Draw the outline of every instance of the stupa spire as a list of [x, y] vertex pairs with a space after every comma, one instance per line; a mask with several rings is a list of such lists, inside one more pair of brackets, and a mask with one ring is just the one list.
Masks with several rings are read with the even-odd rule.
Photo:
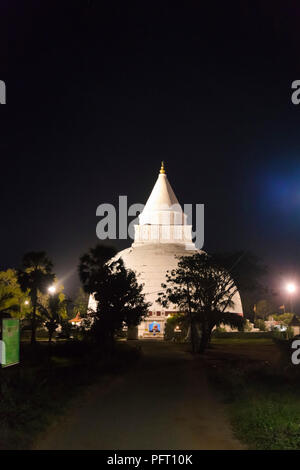
[[164, 162], [162, 160], [158, 178], [143, 210], [139, 217], [140, 224], [143, 225], [182, 225], [184, 220], [184, 215], [180, 205], [168, 180], [165, 170]]

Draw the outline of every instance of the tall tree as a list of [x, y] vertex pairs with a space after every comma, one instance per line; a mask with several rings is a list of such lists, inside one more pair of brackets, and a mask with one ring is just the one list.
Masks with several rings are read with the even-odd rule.
[[255, 321], [254, 306], [260, 298], [270, 298], [274, 296], [264, 284], [264, 278], [267, 273], [267, 268], [256, 255], [248, 251], [237, 251], [239, 252], [223, 253], [215, 253], [213, 256], [216, 261], [225, 269], [230, 273], [240, 294], [243, 306], [244, 316], [252, 321]]
[[[193, 351], [197, 350], [202, 353], [206, 348], [210, 340], [213, 328], [222, 324], [228, 324], [233, 327], [241, 327], [244, 321], [242, 317], [230, 311], [234, 306], [233, 298], [237, 291], [237, 288], [229, 272], [222, 267], [214, 257], [203, 253], [198, 253], [191, 256], [187, 256], [179, 258], [178, 267], [167, 274], [167, 282], [161, 285], [165, 290], [159, 294], [158, 301], [165, 307], [170, 303], [176, 305], [180, 311], [184, 313], [189, 321], [191, 332], [191, 339]], [[199, 327], [201, 331], [201, 337], [199, 342], [197, 332]]]
[[119, 260], [99, 265], [96, 270], [94, 260], [92, 260], [92, 269], [86, 269], [87, 275], [85, 279], [85, 284], [94, 295], [97, 305], [96, 311], [91, 312], [92, 322], [91, 331], [99, 344], [110, 353], [113, 349], [115, 333], [125, 325], [129, 327], [138, 325], [147, 313], [150, 304], [145, 302], [145, 296], [142, 292], [143, 286], [138, 284], [135, 273], [131, 270], [127, 270], [123, 262], [120, 258]]
[[99, 275], [99, 269], [109, 260], [117, 253], [114, 247], [106, 245], [97, 244], [94, 248], [92, 248], [85, 254], [80, 257], [79, 268], [78, 266], [79, 276], [81, 281], [85, 292], [92, 294], [96, 291], [98, 277]]
[[38, 297], [40, 293], [45, 294], [49, 286], [54, 280], [55, 276], [52, 272], [53, 264], [47, 256], [45, 252], [30, 252], [25, 254], [22, 261], [22, 269], [18, 271], [18, 280], [21, 288], [24, 292], [28, 291], [30, 296], [32, 309], [31, 314], [31, 344], [36, 344], [36, 327], [37, 323], [36, 321], [38, 301]]
[[275, 303], [268, 299], [262, 299], [258, 300], [254, 307], [255, 319], [257, 318], [260, 319], [267, 320], [270, 315], [276, 313], [276, 307]]

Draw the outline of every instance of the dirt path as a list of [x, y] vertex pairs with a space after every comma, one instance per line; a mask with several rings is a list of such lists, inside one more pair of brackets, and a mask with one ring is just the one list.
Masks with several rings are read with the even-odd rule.
[[242, 445], [234, 438], [224, 412], [223, 406], [218, 402], [208, 385], [198, 360], [194, 360], [192, 356], [173, 344], [157, 341], [141, 342], [143, 357], [136, 366], [128, 372], [104, 385], [94, 385], [88, 389], [87, 394], [79, 398], [74, 402], [67, 415], [47, 431], [35, 445], [35, 449], [118, 449], [122, 450], [143, 449], [164, 450], [187, 449], [243, 449]]

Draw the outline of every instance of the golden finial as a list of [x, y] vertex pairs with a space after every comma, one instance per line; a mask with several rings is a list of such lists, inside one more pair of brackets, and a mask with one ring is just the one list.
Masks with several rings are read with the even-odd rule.
[[165, 174], [164, 162], [162, 160], [161, 165], [160, 174]]

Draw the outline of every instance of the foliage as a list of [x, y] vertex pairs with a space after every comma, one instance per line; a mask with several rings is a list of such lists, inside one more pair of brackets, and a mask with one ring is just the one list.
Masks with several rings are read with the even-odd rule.
[[108, 351], [112, 351], [114, 344], [115, 333], [125, 325], [129, 327], [138, 325], [147, 313], [150, 304], [145, 302], [145, 295], [142, 294], [143, 286], [138, 284], [135, 273], [131, 270], [127, 270], [124, 265], [122, 259], [106, 263], [107, 259], [111, 257], [113, 249], [99, 245], [95, 249], [91, 249], [87, 254], [81, 257], [79, 269], [80, 275], [83, 285], [85, 291], [93, 294], [98, 306], [95, 312], [90, 312], [90, 317], [85, 320], [89, 323], [90, 333], [102, 347]]
[[261, 331], [267, 331], [267, 328], [264, 320], [263, 319], [260, 319], [256, 320], [256, 321], [254, 325], [256, 329], [257, 328]]
[[109, 260], [117, 253], [114, 247], [98, 244], [93, 248], [92, 248], [85, 254], [80, 257], [80, 261], [78, 269], [81, 282], [83, 286], [84, 291], [92, 295], [96, 291], [98, 283], [99, 269]]
[[31, 300], [31, 313], [30, 317], [31, 325], [31, 343], [36, 344], [37, 308], [40, 294], [46, 293], [48, 287], [53, 282], [55, 277], [52, 271], [53, 264], [44, 252], [30, 252], [25, 254], [22, 261], [22, 269], [18, 271], [18, 281], [23, 292], [28, 292]]
[[288, 328], [284, 331], [281, 331], [277, 329], [273, 329], [272, 332], [272, 336], [276, 339], [280, 339], [287, 340], [293, 338], [294, 334], [293, 328], [289, 327], [286, 327]]
[[261, 299], [255, 304], [254, 309], [255, 313], [255, 317], [261, 319], [266, 320], [272, 313], [272, 316], [275, 310], [276, 312], [276, 307], [274, 303], [269, 299]]
[[273, 315], [274, 320], [279, 322], [287, 326], [290, 324], [292, 319], [294, 315], [293, 313], [286, 313], [282, 314], [277, 314]]
[[52, 345], [50, 357], [48, 347], [43, 343], [37, 343], [37, 350], [33, 350], [27, 343], [21, 344], [22, 367], [17, 367], [0, 370], [0, 450], [15, 450], [31, 448], [38, 435], [46, 430], [49, 425], [65, 412], [66, 407], [75, 396], [81, 396], [87, 386], [97, 382], [101, 382], [109, 370], [110, 377], [119, 374], [121, 370], [130, 368], [140, 357], [140, 351], [124, 342], [117, 344], [115, 357], [109, 359], [105, 358], [90, 344], [74, 341], [66, 342], [57, 342]]
[[78, 313], [80, 313], [81, 318], [85, 317], [87, 313], [89, 296], [83, 289], [81, 286], [78, 291], [77, 295], [73, 304], [72, 313], [74, 318]]
[[[175, 314], [167, 319], [165, 326], [164, 335], [164, 339], [168, 341], [182, 342], [186, 340], [188, 333], [188, 324], [186, 316], [182, 314]], [[175, 329], [178, 328], [179, 332]]]
[[48, 296], [46, 305], [38, 304], [39, 311], [41, 315], [45, 321], [45, 325], [48, 331], [49, 342], [51, 342], [54, 333], [60, 324], [61, 325], [63, 320], [67, 318], [67, 301], [63, 293], [59, 292], [54, 294], [49, 294]]
[[214, 330], [213, 332], [214, 336], [217, 335], [221, 334], [222, 333], [226, 333], [226, 329], [225, 327], [217, 326]]
[[240, 331], [247, 332], [253, 331], [252, 330], [252, 325], [251, 325], [249, 320], [247, 318], [244, 323], [240, 329]]
[[4, 316], [11, 316], [21, 318], [23, 318], [28, 311], [29, 307], [24, 301], [28, 302], [26, 293], [22, 292], [22, 291], [18, 282], [16, 271], [12, 269], [8, 269], [7, 271], [0, 271], [0, 318]]
[[264, 450], [286, 450], [299, 449], [300, 441], [299, 423], [300, 419], [299, 379], [290, 381], [285, 375], [284, 369], [274, 368], [267, 363], [261, 361], [255, 365], [251, 362], [236, 365], [238, 359], [218, 364], [214, 367], [209, 367], [208, 371], [210, 378], [219, 392], [221, 391], [226, 402], [234, 432], [238, 439], [245, 443], [249, 449]]
[[252, 253], [247, 251], [237, 251], [239, 252], [223, 253], [225, 254], [216, 253], [214, 256], [220, 265], [230, 273], [239, 292], [242, 301], [244, 316], [252, 321], [254, 320], [254, 313], [253, 308], [258, 299], [263, 296], [273, 298], [274, 294], [269, 291], [263, 284], [262, 282], [267, 272], [267, 267], [263, 265], [258, 257]]
[[[170, 302], [178, 307], [179, 311], [184, 312], [191, 328], [191, 339], [194, 352], [196, 350], [203, 353], [209, 342], [213, 328], [222, 324], [228, 324], [232, 327], [239, 327], [244, 321], [242, 317], [229, 311], [233, 306], [233, 297], [238, 290], [230, 274], [219, 264], [217, 259], [204, 253], [196, 253], [196, 254], [179, 258], [178, 267], [167, 274], [166, 278], [167, 280], [166, 284], [162, 284], [164, 291], [159, 294], [158, 301], [166, 308]], [[201, 337], [197, 345], [197, 325], [201, 331]]]

